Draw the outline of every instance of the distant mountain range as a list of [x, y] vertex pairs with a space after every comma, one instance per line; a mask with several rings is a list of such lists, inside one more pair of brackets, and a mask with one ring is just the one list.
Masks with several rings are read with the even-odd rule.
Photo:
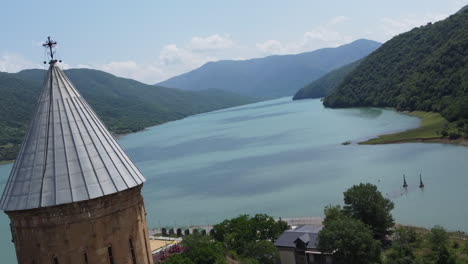
[[[468, 119], [468, 8], [464, 6], [462, 10], [442, 21], [415, 28], [408, 32], [399, 35], [387, 42], [363, 60], [324, 101], [324, 105], [330, 107], [348, 107], [361, 106], [394, 107], [400, 110], [418, 110], [439, 112], [450, 121]], [[457, 125], [468, 129], [467, 122], [463, 122]]]
[[301, 88], [332, 70], [360, 59], [366, 56], [382, 44], [372, 40], [360, 39], [348, 44], [334, 48], [326, 48], [304, 53], [292, 55], [278, 55], [246, 60], [226, 60], [208, 63], [192, 71], [169, 79], [158, 84], [167, 87], [178, 88], [186, 90], [197, 91], [207, 89], [220, 89], [248, 96], [263, 98], [271, 98], [294, 95]]
[[359, 65], [362, 59], [346, 65], [332, 71], [302, 88], [294, 95], [293, 100], [320, 98], [324, 97], [328, 95], [341, 84], [346, 76]]
[[[134, 80], [117, 77], [102, 71], [87, 69], [73, 69], [64, 71], [72, 82], [93, 108], [108, 127], [113, 133], [120, 134], [137, 131], [146, 127], [181, 118], [195, 114], [253, 102], [254, 100], [246, 97], [220, 90], [188, 91], [144, 84]], [[45, 70], [32, 69], [34, 70], [25, 70], [18, 73], [8, 73], [0, 72], [0, 161], [14, 159], [25, 132], [26, 127], [32, 117], [32, 113], [42, 87], [42, 83], [45, 76]]]

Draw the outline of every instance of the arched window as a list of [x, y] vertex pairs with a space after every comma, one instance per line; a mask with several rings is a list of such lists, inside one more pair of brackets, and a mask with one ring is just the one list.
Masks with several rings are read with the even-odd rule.
[[108, 252], [109, 262], [110, 264], [114, 264], [113, 254], [112, 249], [112, 245], [109, 245], [108, 248]]
[[135, 264], [136, 264], [136, 257], [133, 244], [132, 238], [130, 236], [129, 241], [129, 242], [132, 258], [132, 263]]

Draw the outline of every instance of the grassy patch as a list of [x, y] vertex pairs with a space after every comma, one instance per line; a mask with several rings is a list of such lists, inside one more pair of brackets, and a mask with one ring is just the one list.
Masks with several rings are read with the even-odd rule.
[[380, 144], [396, 142], [422, 139], [441, 138], [440, 131], [442, 131], [444, 127], [447, 123], [446, 119], [442, 117], [439, 113], [429, 112], [415, 111], [413, 112], [404, 113], [409, 115], [418, 117], [422, 119], [420, 127], [392, 134], [382, 135], [372, 139], [358, 143], [361, 144]]

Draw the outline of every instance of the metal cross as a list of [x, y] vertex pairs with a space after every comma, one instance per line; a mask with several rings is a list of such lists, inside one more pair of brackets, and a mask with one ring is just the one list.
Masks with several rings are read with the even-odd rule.
[[51, 37], [49, 36], [47, 41], [43, 45], [44, 47], [48, 47], [50, 51], [51, 60], [54, 60], [54, 53], [52, 49], [57, 43], [56, 41], [51, 40]]

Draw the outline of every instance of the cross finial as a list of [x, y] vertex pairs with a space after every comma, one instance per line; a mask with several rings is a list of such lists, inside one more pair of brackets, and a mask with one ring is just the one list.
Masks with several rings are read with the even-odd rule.
[[47, 40], [43, 45], [43, 47], [50, 49], [49, 50], [49, 54], [51, 57], [50, 63], [55, 62], [54, 59], [54, 53], [53, 48], [57, 43], [57, 42], [52, 40], [50, 36], [49, 36]]

